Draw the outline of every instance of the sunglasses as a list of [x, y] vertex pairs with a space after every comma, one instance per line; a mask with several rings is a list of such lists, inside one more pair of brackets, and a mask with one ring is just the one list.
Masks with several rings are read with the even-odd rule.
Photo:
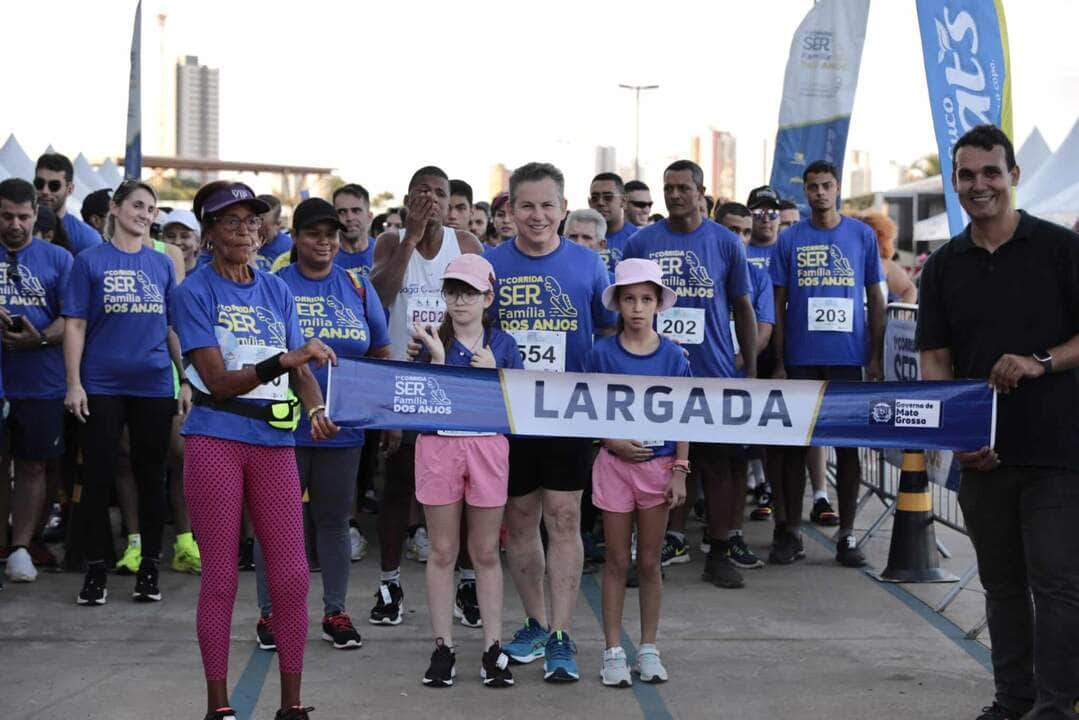
[[629, 204], [638, 209], [643, 210], [648, 210], [653, 206], [653, 202], [649, 201], [629, 201]]
[[46, 181], [43, 177], [35, 177], [33, 184], [37, 191], [41, 191], [47, 187], [50, 192], [57, 193], [64, 187], [63, 181], [55, 179]]
[[779, 212], [776, 210], [752, 210], [752, 214], [755, 219], [761, 219], [769, 221], [775, 221], [779, 216]]

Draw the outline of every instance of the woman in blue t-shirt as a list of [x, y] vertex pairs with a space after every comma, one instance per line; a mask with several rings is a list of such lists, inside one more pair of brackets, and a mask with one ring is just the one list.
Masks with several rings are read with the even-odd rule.
[[191, 275], [175, 292], [173, 303], [174, 323], [182, 351], [191, 363], [187, 375], [192, 385], [194, 405], [185, 422], [184, 486], [191, 522], [203, 559], [196, 628], [207, 682], [207, 720], [235, 720], [235, 712], [228, 706], [227, 673], [231, 620], [237, 585], [236, 544], [246, 506], [265, 557], [281, 676], [281, 706], [276, 720], [307, 720], [307, 709], [300, 705], [300, 684], [308, 622], [306, 605], [309, 577], [303, 538], [301, 498], [293, 437], [301, 412], [290, 385], [306, 409], [312, 440], [332, 439], [338, 428], [325, 416], [322, 393], [307, 363], [320, 367], [337, 359], [332, 349], [316, 337], [304, 342], [292, 293], [280, 278], [250, 267], [262, 214], [269, 208], [245, 184], [220, 181], [202, 187], [194, 199], [194, 210], [213, 249], [212, 263]]
[[143, 547], [135, 584], [134, 600], [147, 602], [161, 600], [157, 570], [164, 519], [164, 470], [172, 419], [177, 410], [171, 369], [179, 363], [178, 347], [170, 339], [169, 295], [176, 282], [172, 260], [142, 244], [154, 216], [157, 199], [154, 189], [138, 180], [127, 180], [113, 194], [109, 211], [114, 231], [108, 241], [81, 252], [75, 260], [64, 299], [64, 353], [67, 389], [64, 406], [80, 421], [80, 445], [83, 455], [84, 479], [81, 503], [84, 512], [83, 545], [89, 566], [77, 602], [89, 606], [104, 605], [107, 599], [105, 561], [111, 539], [106, 511], [109, 489], [116, 475], [123, 426], [129, 427], [132, 467], [138, 490], [138, 505]]
[[[366, 278], [359, 279], [334, 260], [340, 246], [339, 231], [343, 230], [332, 205], [319, 197], [302, 201], [294, 210], [292, 234], [295, 262], [278, 272], [294, 296], [301, 331], [306, 339], [317, 338], [330, 346], [339, 358], [358, 359], [365, 357], [389, 359], [391, 354], [385, 313], [375, 289]], [[316, 443], [312, 440], [309, 424], [302, 420], [294, 435], [301, 493], [306, 490], [309, 500], [307, 509], [315, 527], [315, 548], [322, 574], [324, 614], [321, 637], [338, 649], [360, 648], [362, 640], [345, 610], [351, 560], [350, 520], [355, 502], [356, 480], [366, 433], [360, 429], [342, 429], [334, 439]], [[256, 634], [261, 647], [272, 645], [271, 602], [265, 583], [265, 569], [261, 553], [256, 553], [258, 598], [261, 614]], [[324, 366], [313, 373], [325, 395], [328, 372]]]

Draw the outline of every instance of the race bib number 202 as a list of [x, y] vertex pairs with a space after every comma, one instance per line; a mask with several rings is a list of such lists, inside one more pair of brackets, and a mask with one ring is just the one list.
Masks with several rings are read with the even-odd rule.
[[659, 313], [657, 319], [657, 332], [683, 345], [703, 344], [704, 338], [705, 310], [701, 308], [683, 308], [673, 307]]

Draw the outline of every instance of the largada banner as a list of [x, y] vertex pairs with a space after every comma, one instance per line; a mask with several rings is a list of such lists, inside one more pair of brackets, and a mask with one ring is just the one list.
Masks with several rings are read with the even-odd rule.
[[783, 198], [797, 203], [804, 217], [810, 212], [804, 196], [802, 174], [808, 164], [819, 159], [834, 163], [841, 176], [849, 125], [857, 83], [870, 0], [817, 0], [793, 36], [784, 82], [770, 185]]
[[1007, 32], [1002, 0], [916, 0], [930, 103], [937, 140], [941, 172], [943, 178], [950, 233], [954, 236], [961, 232], [967, 221], [951, 184], [952, 170], [951, 153], [955, 143], [966, 131], [979, 124], [992, 124], [1001, 128], [1010, 139], [1012, 135], [1011, 76]]
[[995, 396], [984, 382], [863, 383], [685, 378], [479, 369], [378, 360], [342, 361], [330, 369], [327, 393], [327, 414], [337, 424], [351, 427], [460, 432], [490, 432], [540, 436], [632, 439], [646, 441], [679, 440], [736, 444], [848, 446], [882, 448], [975, 449], [994, 443]]

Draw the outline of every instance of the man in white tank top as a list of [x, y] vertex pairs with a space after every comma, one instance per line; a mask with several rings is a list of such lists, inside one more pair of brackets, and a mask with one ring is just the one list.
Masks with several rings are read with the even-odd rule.
[[[446, 310], [441, 294], [441, 276], [452, 259], [463, 253], [483, 254], [483, 246], [471, 233], [444, 226], [449, 206], [449, 178], [441, 169], [427, 165], [412, 175], [404, 204], [408, 211], [405, 228], [383, 232], [376, 241], [371, 279], [384, 306], [388, 309], [392, 359], [406, 361], [413, 322], [418, 322], [438, 328]], [[384, 498], [378, 521], [381, 561], [380, 587], [370, 617], [371, 624], [398, 625], [403, 617], [403, 593], [400, 583], [400, 563], [412, 499], [415, 492], [414, 475], [415, 433], [402, 437], [400, 433], [383, 433], [391, 438], [382, 448], [387, 455]]]

